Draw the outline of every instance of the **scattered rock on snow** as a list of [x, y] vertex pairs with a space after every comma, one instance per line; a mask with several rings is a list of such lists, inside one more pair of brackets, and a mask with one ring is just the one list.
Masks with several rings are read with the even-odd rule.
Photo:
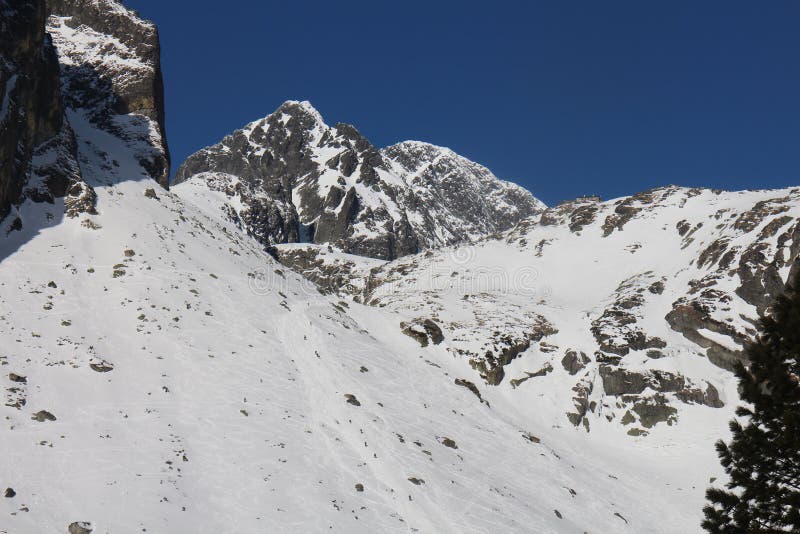
[[346, 400], [346, 402], [352, 405], [357, 406], [361, 406], [361, 404], [355, 396], [356, 395], [349, 394], [345, 394], [344, 396]]
[[459, 386], [465, 387], [478, 397], [481, 402], [489, 405], [488, 402], [483, 399], [481, 394], [475, 384], [470, 381], [463, 379], [455, 379], [454, 383]]
[[31, 419], [39, 422], [52, 421], [56, 421], [56, 416], [46, 410], [42, 410], [33, 415]]
[[536, 443], [537, 444], [541, 442], [540, 438], [528, 433], [523, 433], [522, 436], [524, 439], [532, 443]]
[[456, 443], [453, 439], [447, 437], [443, 437], [442, 439], [441, 437], [441, 444], [445, 446], [446, 447], [454, 449], [458, 449], [458, 447]]
[[74, 522], [68, 526], [68, 534], [91, 534], [94, 529], [91, 523], [82, 521], [80, 522]]
[[95, 371], [101, 373], [106, 373], [111, 371], [115, 368], [107, 362], [102, 362], [100, 363], [90, 363], [90, 368]]

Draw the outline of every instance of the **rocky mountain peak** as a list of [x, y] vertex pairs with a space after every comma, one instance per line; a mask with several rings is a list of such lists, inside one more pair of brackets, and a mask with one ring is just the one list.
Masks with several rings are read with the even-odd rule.
[[325, 122], [319, 111], [308, 101], [302, 101], [288, 100], [278, 107], [276, 111], [270, 114], [267, 118], [273, 117], [287, 124], [289, 117], [299, 121], [310, 129], [318, 126], [325, 127]]
[[295, 242], [328, 243], [348, 252], [374, 258], [391, 259], [434, 247], [478, 239], [495, 232], [509, 229], [521, 220], [542, 210], [545, 206], [522, 188], [497, 179], [489, 170], [447, 150], [425, 144], [425, 153], [438, 151], [447, 158], [404, 153], [419, 151], [424, 144], [411, 142], [380, 151], [351, 124], [339, 123], [330, 128], [309, 102], [288, 101], [267, 117], [227, 136], [218, 144], [201, 150], [187, 159], [178, 170], [174, 184], [189, 182], [194, 186], [223, 190], [233, 202], [224, 202], [217, 209], [236, 224], [244, 228], [266, 246]]
[[726, 433], [740, 400], [732, 369], [748, 361], [746, 348], [787, 280], [800, 270], [800, 188], [734, 192], [667, 186], [612, 200], [586, 196], [548, 208], [525, 190], [449, 149], [414, 140], [380, 149], [349, 123], [328, 125], [310, 103], [293, 101], [194, 154], [180, 167], [174, 191], [159, 191], [153, 179], [167, 187], [168, 160], [156, 27], [116, 0], [0, 0], [0, 349], [0, 383], [3, 395], [2, 532], [217, 532], [306, 531], [389, 532], [645, 532], [660, 524], [674, 532], [696, 532], [707, 485], [727, 481], [712, 444]]

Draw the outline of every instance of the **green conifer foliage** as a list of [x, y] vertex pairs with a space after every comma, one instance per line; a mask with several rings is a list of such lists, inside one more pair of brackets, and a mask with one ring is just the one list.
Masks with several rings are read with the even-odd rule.
[[737, 408], [738, 419], [731, 422], [732, 438], [728, 444], [720, 440], [716, 445], [722, 464], [730, 478], [725, 489], [711, 488], [707, 491], [708, 505], [704, 508], [705, 519], [702, 525], [707, 532], [732, 534], [800, 532], [800, 272], [783, 295], [776, 300], [770, 315], [761, 320], [759, 338], [748, 348], [749, 366], [740, 365], [736, 371], [741, 397], [749, 406]]

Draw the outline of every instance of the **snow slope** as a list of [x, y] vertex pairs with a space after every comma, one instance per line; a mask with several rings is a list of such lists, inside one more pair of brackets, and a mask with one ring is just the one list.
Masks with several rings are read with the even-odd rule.
[[[47, 226], [47, 211], [60, 206], [24, 204], [26, 221], [43, 221], [36, 237], [13, 233], [4, 239], [0, 278], [0, 358], [7, 403], [3, 408], [1, 483], [16, 490], [16, 497], [0, 501], [0, 532], [64, 531], [73, 521], [91, 521], [98, 532], [303, 532], [327, 530], [354, 532], [696, 532], [703, 492], [710, 476], [720, 476], [710, 443], [723, 433], [730, 410], [691, 410], [679, 426], [638, 440], [613, 432], [586, 432], [564, 422], [548, 391], [479, 387], [485, 403], [455, 379], [480, 382], [465, 360], [452, 357], [445, 344], [424, 348], [400, 332], [397, 313], [320, 295], [311, 285], [264, 254], [259, 244], [232, 228], [227, 228], [167, 191], [144, 195], [156, 182], [142, 180], [97, 187], [99, 214]], [[25, 383], [11, 381], [11, 374], [25, 377]]]
[[727, 420], [738, 399], [731, 367], [744, 358], [743, 347], [754, 335], [756, 322], [800, 263], [800, 189], [730, 192], [667, 187], [603, 203], [590, 197], [563, 204], [525, 221], [507, 234], [467, 246], [440, 249], [382, 264], [361, 260], [324, 247], [305, 245], [277, 246], [274, 254], [327, 293], [362, 302], [395, 316], [395, 327], [424, 344], [436, 343], [432, 331], [438, 329], [447, 353], [472, 367], [471, 379], [483, 394], [498, 388], [517, 404], [528, 405], [535, 398], [547, 398], [551, 426], [576, 425], [592, 433], [617, 433], [620, 440], [648, 440], [656, 435], [671, 436], [699, 446], [697, 421], [716, 427]]
[[502, 389], [513, 398], [544, 394], [553, 405], [552, 425], [569, 422], [595, 432], [597, 427], [611, 427], [634, 438], [683, 426], [690, 413], [725, 420], [725, 410], [738, 400], [731, 368], [744, 357], [743, 347], [754, 335], [756, 322], [797, 266], [800, 246], [800, 190], [726, 192], [669, 187], [606, 202], [584, 198], [552, 208], [502, 236], [467, 246], [432, 251], [379, 265], [340, 260], [336, 253], [317, 247], [277, 247], [276, 256], [330, 293], [346, 296], [394, 314], [398, 330], [405, 324], [418, 333], [425, 320], [434, 322], [442, 332], [448, 353], [474, 368], [475, 382]]

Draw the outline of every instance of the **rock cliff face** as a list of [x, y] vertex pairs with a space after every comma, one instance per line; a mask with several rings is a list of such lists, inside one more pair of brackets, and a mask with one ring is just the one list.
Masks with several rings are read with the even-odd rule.
[[[53, 203], [56, 198], [63, 198], [66, 216], [95, 212], [96, 195], [92, 186], [127, 179], [152, 178], [167, 188], [169, 180], [169, 159], [164, 130], [163, 87], [159, 63], [158, 36], [155, 27], [112, 0], [60, 0], [47, 2], [39, 1], [0, 2], [0, 28], [4, 37], [0, 48], [0, 220], [26, 200]], [[11, 222], [10, 229], [21, 228], [24, 218], [18, 213]]]
[[202, 150], [188, 158], [178, 170], [174, 184], [187, 183], [182, 189], [192, 196], [198, 187], [218, 192], [223, 203], [214, 210], [225, 210], [233, 222], [247, 231], [265, 245], [301, 242], [330, 243], [347, 253], [388, 260], [436, 247], [475, 239], [511, 228], [515, 223], [544, 209], [544, 205], [521, 187], [499, 180], [485, 168], [458, 156], [450, 150], [418, 142], [408, 142], [378, 150], [351, 125], [343, 124], [328, 127], [318, 112], [307, 102], [286, 102], [274, 113], [226, 137], [218, 144]]
[[125, 141], [134, 153], [134, 158], [145, 170], [147, 174], [165, 188], [169, 186], [169, 157], [165, 129], [165, 114], [159, 38], [156, 26], [114, 0], [47, 0], [50, 15], [47, 30], [53, 37], [61, 65], [63, 91], [65, 105], [72, 114], [80, 114], [94, 126]]
[[[7, 215], [12, 206], [20, 201], [27, 186], [31, 185], [29, 178], [33, 172], [42, 170], [33, 168], [34, 159], [62, 146], [59, 155], [74, 165], [74, 142], [69, 129], [64, 120], [60, 89], [59, 67], [55, 51], [45, 29], [47, 14], [44, 1], [0, 2], [0, 34], [4, 35], [0, 43], [0, 135], [0, 220]], [[67, 188], [64, 181], [72, 178], [73, 166], [60, 176], [55, 172], [45, 184], [34, 184], [41, 187], [37, 197], [53, 194], [62, 197]]]

